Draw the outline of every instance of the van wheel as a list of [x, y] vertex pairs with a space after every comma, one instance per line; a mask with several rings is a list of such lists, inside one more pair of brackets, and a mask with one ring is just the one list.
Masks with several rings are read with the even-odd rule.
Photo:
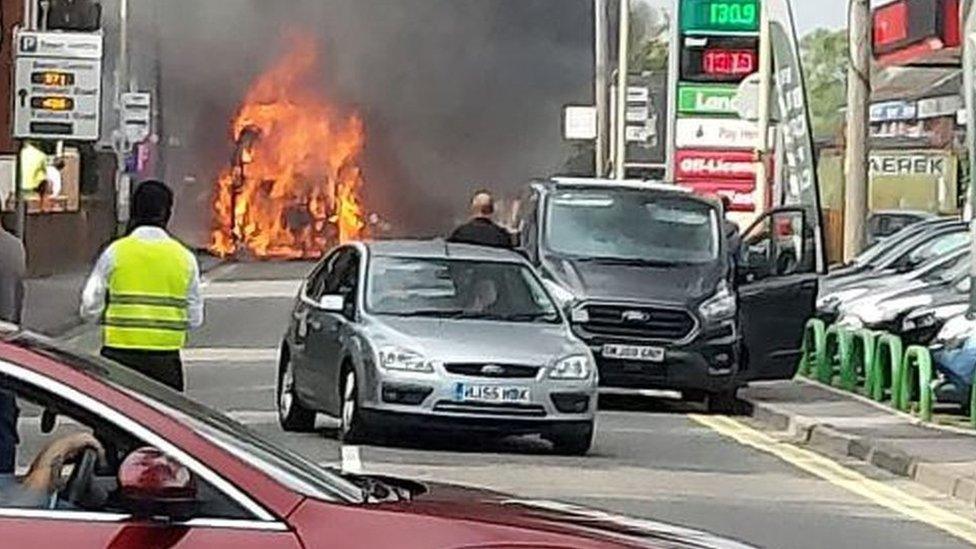
[[302, 405], [295, 389], [295, 380], [294, 371], [287, 348], [283, 346], [279, 362], [279, 370], [276, 397], [278, 416], [280, 425], [285, 431], [294, 432], [310, 432], [314, 430], [316, 414], [314, 410], [310, 410]]
[[354, 366], [348, 365], [342, 369], [340, 422], [339, 441], [344, 444], [355, 444], [364, 443], [368, 439], [367, 428], [360, 405], [358, 382]]
[[554, 453], [561, 455], [574, 456], [582, 456], [588, 453], [592, 446], [594, 431], [594, 423], [591, 421], [584, 423], [575, 423], [567, 425], [558, 425], [553, 427], [544, 437], [552, 443]]
[[712, 414], [731, 415], [736, 413], [739, 408], [739, 402], [737, 398], [737, 389], [734, 389], [725, 391], [708, 393], [705, 398], [705, 403], [707, 411]]

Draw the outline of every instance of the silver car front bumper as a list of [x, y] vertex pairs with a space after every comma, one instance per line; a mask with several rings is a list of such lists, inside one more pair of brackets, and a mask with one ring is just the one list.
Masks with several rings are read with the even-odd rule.
[[[363, 409], [385, 415], [402, 415], [461, 423], [482, 421], [486, 423], [543, 424], [554, 422], [588, 422], [593, 420], [597, 403], [598, 384], [594, 373], [587, 380], [555, 380], [546, 377], [547, 368], [540, 368], [537, 376], [530, 378], [511, 378], [472, 376], [452, 374], [439, 365], [434, 373], [424, 374], [384, 370], [373, 366], [367, 368], [361, 394]], [[523, 402], [488, 402], [463, 398], [459, 387], [491, 387], [493, 391], [528, 391], [528, 398]], [[580, 409], [585, 400], [585, 409]]]

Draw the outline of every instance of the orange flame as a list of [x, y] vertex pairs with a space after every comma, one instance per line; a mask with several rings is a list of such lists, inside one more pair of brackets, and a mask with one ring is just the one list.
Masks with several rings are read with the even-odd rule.
[[306, 82], [319, 68], [314, 40], [300, 37], [282, 58], [252, 84], [233, 122], [232, 129], [236, 150], [234, 161], [222, 171], [217, 182], [213, 206], [214, 224], [210, 248], [216, 255], [227, 256], [242, 250], [256, 258], [277, 259], [312, 258], [321, 256], [333, 244], [363, 237], [366, 225], [360, 195], [364, 183], [360, 162], [365, 142], [364, 124], [357, 114], [344, 114]]

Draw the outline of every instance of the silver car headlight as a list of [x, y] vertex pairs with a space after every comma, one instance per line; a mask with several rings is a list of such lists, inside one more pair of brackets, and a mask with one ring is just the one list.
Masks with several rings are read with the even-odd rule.
[[424, 373], [432, 373], [434, 370], [434, 362], [423, 355], [414, 351], [409, 350], [398, 347], [386, 347], [379, 350], [378, 354], [379, 364], [382, 368], [390, 370]]
[[550, 370], [549, 375], [550, 379], [575, 380], [584, 380], [589, 378], [594, 368], [591, 358], [586, 355], [573, 355], [557, 361]]
[[735, 294], [731, 290], [727, 282], [722, 280], [716, 293], [699, 306], [699, 311], [703, 319], [707, 322], [717, 322], [727, 320], [734, 318], [737, 313], [737, 303]]
[[976, 333], [976, 319], [970, 319], [967, 315], [963, 314], [953, 318], [946, 323], [935, 339], [934, 343], [943, 345], [949, 348], [956, 348], [962, 345], [968, 337]]

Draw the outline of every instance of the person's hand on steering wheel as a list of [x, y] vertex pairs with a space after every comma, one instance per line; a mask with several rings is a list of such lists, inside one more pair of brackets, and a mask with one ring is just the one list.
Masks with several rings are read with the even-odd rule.
[[[89, 433], [78, 433], [54, 440], [38, 454], [22, 484], [32, 491], [49, 494], [68, 488], [75, 492], [87, 487], [94, 473], [95, 466], [100, 461], [104, 461], [104, 449], [97, 439]], [[63, 487], [62, 482], [62, 471], [64, 464], [76, 463], [75, 469], [72, 473], [71, 478]]]

